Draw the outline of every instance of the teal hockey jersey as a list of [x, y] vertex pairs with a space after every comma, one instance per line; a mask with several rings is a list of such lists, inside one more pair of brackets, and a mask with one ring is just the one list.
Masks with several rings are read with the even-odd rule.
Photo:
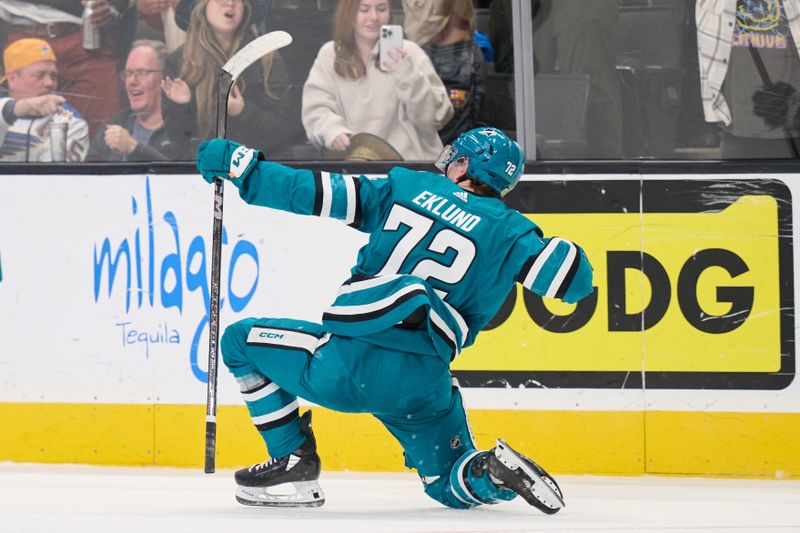
[[429, 343], [408, 349], [432, 352], [450, 361], [473, 342], [480, 331], [497, 312], [515, 282], [540, 295], [575, 302], [593, 292], [591, 267], [583, 250], [570, 241], [556, 237], [546, 238], [536, 224], [498, 199], [483, 197], [467, 192], [442, 175], [396, 167], [383, 179], [297, 169], [261, 160], [248, 176], [231, 180], [246, 203], [297, 213], [338, 219], [370, 236], [360, 251], [350, 279], [342, 285], [333, 304], [323, 313], [323, 329], [333, 334], [367, 338], [376, 343], [396, 347], [409, 340], [404, 332], [426, 328], [430, 335]]

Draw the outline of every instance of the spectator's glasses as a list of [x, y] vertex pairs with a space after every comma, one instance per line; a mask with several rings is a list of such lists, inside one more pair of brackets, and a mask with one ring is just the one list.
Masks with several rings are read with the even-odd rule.
[[120, 73], [120, 79], [124, 82], [131, 78], [134, 78], [138, 80], [141, 80], [153, 73], [159, 73], [163, 71], [160, 70], [134, 69], [136, 70], [125, 70]]

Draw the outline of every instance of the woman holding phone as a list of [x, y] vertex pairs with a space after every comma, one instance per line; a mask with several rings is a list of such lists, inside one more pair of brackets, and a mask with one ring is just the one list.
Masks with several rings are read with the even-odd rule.
[[[216, 121], [216, 95], [219, 72], [224, 63], [241, 48], [256, 37], [255, 25], [267, 14], [264, 0], [182, 0], [176, 12], [176, 23], [187, 30], [186, 43], [167, 58], [162, 86], [163, 91], [162, 106], [165, 123], [171, 138], [185, 144], [180, 151], [185, 158], [192, 158], [200, 141], [214, 136]], [[282, 130], [287, 122], [289, 104], [282, 96], [289, 87], [288, 72], [278, 52], [266, 56], [246, 69], [233, 88], [228, 99], [227, 137], [260, 149], [275, 159], [287, 158], [288, 152], [286, 132]]]
[[[391, 9], [390, 0], [339, 0], [334, 17], [333, 40], [322, 46], [312, 67], [303, 90], [302, 117], [307, 136], [316, 147], [343, 152], [349, 147], [351, 135], [358, 133], [369, 133], [385, 140], [407, 160], [435, 161], [443, 147], [437, 132], [454, 114], [446, 89], [424, 51], [412, 41], [397, 39], [400, 27], [382, 28], [390, 23]], [[391, 42], [390, 49], [381, 51], [381, 44]]]

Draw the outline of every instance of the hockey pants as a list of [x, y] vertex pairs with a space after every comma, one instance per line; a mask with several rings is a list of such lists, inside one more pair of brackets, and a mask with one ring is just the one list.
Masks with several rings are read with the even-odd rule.
[[335, 411], [373, 414], [402, 445], [407, 467], [417, 469], [427, 494], [447, 506], [460, 508], [512, 499], [515, 493], [496, 487], [486, 476], [476, 477], [469, 468], [470, 459], [478, 455], [462, 404], [461, 395], [446, 363], [438, 357], [380, 347], [357, 338], [325, 334], [319, 324], [289, 319], [250, 318], [234, 323], [226, 329], [221, 341], [223, 360], [238, 382], [253, 422], [263, 438], [272, 457], [286, 456], [296, 449], [306, 440], [300, 431], [298, 397]]

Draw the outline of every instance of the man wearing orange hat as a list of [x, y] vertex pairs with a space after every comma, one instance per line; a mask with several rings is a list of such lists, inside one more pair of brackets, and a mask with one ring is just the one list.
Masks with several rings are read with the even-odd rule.
[[[64, 150], [66, 161], [84, 161], [89, 145], [89, 135], [87, 123], [76, 110], [69, 105], [62, 96], [55, 94], [58, 84], [58, 75], [55, 55], [47, 42], [40, 39], [28, 38], [15, 41], [4, 50], [3, 58], [5, 75], [0, 81], [7, 83], [9, 97], [0, 98], [0, 161], [50, 162], [54, 160], [53, 155]], [[66, 144], [63, 150], [53, 150], [52, 143], [53, 138], [51, 125], [58, 122], [66, 124]]]

